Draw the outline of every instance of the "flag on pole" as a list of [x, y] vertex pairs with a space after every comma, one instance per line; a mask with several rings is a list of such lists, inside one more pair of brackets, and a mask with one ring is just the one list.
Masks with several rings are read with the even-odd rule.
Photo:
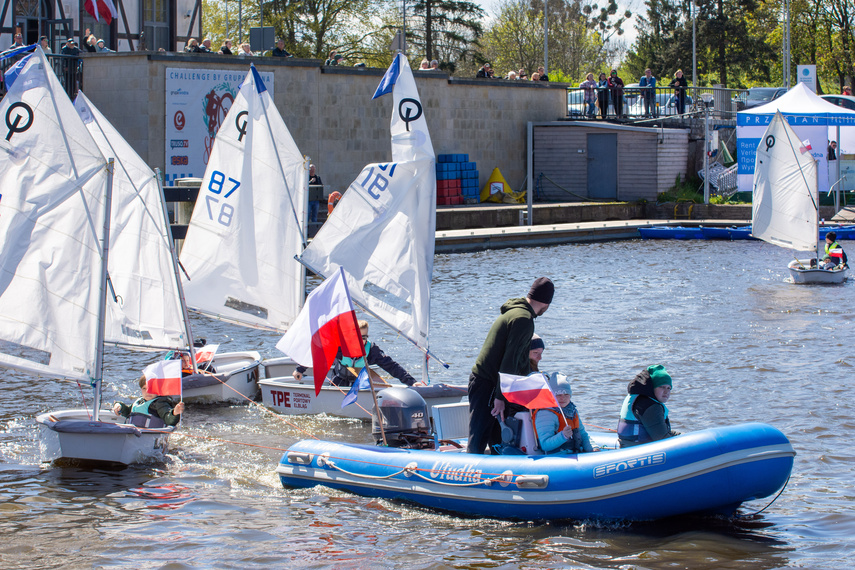
[[358, 391], [361, 389], [366, 389], [370, 387], [370, 380], [368, 372], [368, 366], [362, 368], [356, 380], [349, 391], [345, 396], [340, 407], [343, 408], [355, 402], [358, 397]]
[[518, 376], [500, 373], [500, 381], [502, 393], [508, 402], [520, 405], [530, 409], [560, 407], [549, 385], [547, 377], [543, 373], [535, 372], [526, 376]]
[[171, 395], [181, 395], [181, 381], [182, 375], [181, 364], [181, 360], [160, 360], [146, 367], [143, 372], [146, 378], [146, 391], [151, 394], [166, 396]]
[[117, 11], [113, 0], [85, 0], [84, 7], [85, 11], [95, 18], [99, 23], [102, 18], [107, 24], [111, 24], [113, 18], [117, 17]]
[[218, 344], [209, 344], [211, 345], [206, 345], [200, 348], [195, 351], [196, 358], [196, 362], [197, 366], [202, 366], [211, 362], [212, 362], [219, 346]]
[[801, 142], [800, 150], [801, 154], [804, 154], [812, 149], [812, 147], [809, 141], [809, 139], [806, 139], [802, 141]]
[[365, 356], [364, 347], [343, 269], [339, 268], [308, 296], [304, 305], [291, 327], [277, 344], [277, 348], [301, 365], [313, 368], [316, 394], [320, 393], [321, 386], [340, 349], [343, 356], [355, 359]]

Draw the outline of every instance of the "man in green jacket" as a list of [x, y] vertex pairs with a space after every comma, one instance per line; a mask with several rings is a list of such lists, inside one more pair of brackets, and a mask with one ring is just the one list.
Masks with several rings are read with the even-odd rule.
[[499, 373], [526, 375], [530, 372], [529, 353], [531, 340], [534, 333], [534, 319], [546, 312], [554, 293], [554, 285], [547, 277], [539, 277], [533, 284], [526, 298], [509, 299], [501, 308], [501, 314], [492, 325], [470, 375], [468, 388], [470, 416], [469, 421], [469, 435], [467, 451], [471, 453], [483, 454], [486, 446], [501, 443], [500, 425], [497, 420], [503, 419], [506, 401], [500, 392]]

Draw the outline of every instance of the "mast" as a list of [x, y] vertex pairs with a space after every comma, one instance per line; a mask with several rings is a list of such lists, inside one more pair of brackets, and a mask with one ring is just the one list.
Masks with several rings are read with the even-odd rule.
[[94, 369], [95, 377], [91, 380], [94, 393], [93, 404], [93, 421], [100, 421], [99, 417], [101, 401], [101, 387], [103, 376], [103, 364], [104, 342], [106, 322], [106, 302], [108, 270], [108, 260], [111, 214], [112, 190], [114, 167], [114, 158], [109, 158], [106, 164], [107, 176], [105, 196], [105, 215], [102, 240], [100, 292], [97, 316], [98, 320]]

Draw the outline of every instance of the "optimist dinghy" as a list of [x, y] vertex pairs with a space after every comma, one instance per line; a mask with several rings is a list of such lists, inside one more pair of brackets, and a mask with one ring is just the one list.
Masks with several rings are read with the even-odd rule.
[[[424, 409], [399, 393], [398, 405], [381, 405], [385, 435], [392, 448], [307, 439], [290, 446], [275, 470], [285, 488], [306, 488], [321, 485], [366, 496], [408, 501], [430, 508], [476, 516], [518, 520], [589, 519], [616, 520], [648, 520], [687, 514], [733, 514], [743, 502], [772, 496], [786, 484], [791, 473], [795, 452], [785, 435], [767, 424], [754, 423], [703, 430], [633, 447], [573, 455], [480, 455], [464, 453], [459, 444], [450, 446], [444, 437], [466, 431], [467, 404], [434, 407], [435, 439], [431, 445], [423, 435], [427, 430]], [[379, 400], [396, 399], [385, 390], [378, 395]], [[523, 442], [533, 437], [523, 433]]]
[[100, 409], [103, 374], [103, 348], [105, 343], [143, 350], [177, 349], [187, 344], [189, 332], [179, 302], [177, 275], [162, 192], [156, 178], [103, 116], [83, 98], [88, 112], [78, 114], [38, 47], [0, 104], [0, 114], [16, 125], [0, 143], [0, 269], [4, 282], [0, 296], [0, 365], [41, 376], [68, 379], [93, 386], [92, 408], [49, 412], [37, 416], [44, 460], [98, 461], [123, 465], [161, 458], [173, 427], [143, 427], [129, 424], [111, 411]]
[[845, 281], [848, 268], [843, 262], [832, 269], [821, 269], [818, 262], [819, 246], [819, 200], [817, 184], [817, 163], [809, 152], [802, 152], [802, 144], [795, 133], [780, 113], [776, 112], [757, 149], [752, 208], [752, 235], [768, 243], [798, 251], [814, 251], [814, 259], [795, 259], [789, 263], [788, 268], [793, 282], [797, 284], [838, 284]]

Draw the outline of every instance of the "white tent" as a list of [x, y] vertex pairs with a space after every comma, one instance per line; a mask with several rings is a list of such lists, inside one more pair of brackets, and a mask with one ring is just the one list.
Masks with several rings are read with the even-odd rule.
[[826, 192], [837, 180], [830, 180], [826, 156], [829, 140], [838, 140], [838, 153], [855, 153], [855, 112], [835, 105], [821, 98], [800, 82], [782, 96], [766, 104], [737, 114], [738, 191], [752, 191], [756, 151], [765, 131], [777, 111], [781, 112], [800, 140], [809, 142], [812, 156], [818, 161], [818, 192]]

